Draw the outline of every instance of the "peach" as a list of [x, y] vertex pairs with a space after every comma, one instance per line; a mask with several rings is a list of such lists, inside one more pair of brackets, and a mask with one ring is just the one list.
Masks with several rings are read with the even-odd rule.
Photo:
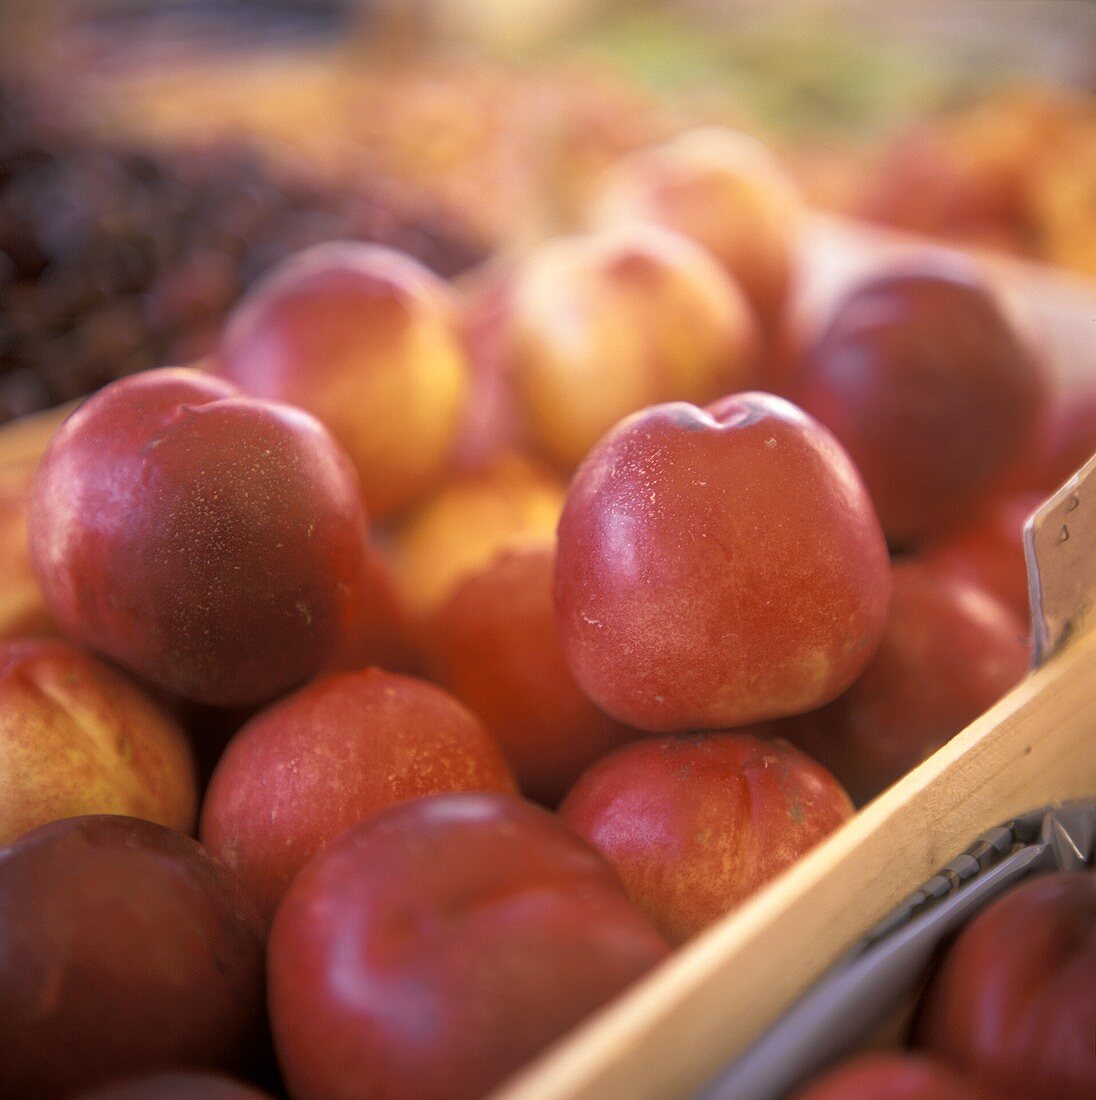
[[1007, 605], [1024, 625], [1030, 621], [1030, 595], [1023, 539], [1025, 523], [1043, 502], [1043, 494], [1020, 492], [996, 498], [971, 521], [925, 553], [922, 559], [935, 567], [962, 577], [986, 589]]
[[475, 275], [462, 280], [459, 289], [459, 309], [463, 344], [469, 365], [470, 389], [457, 439], [450, 457], [449, 470], [467, 471], [482, 468], [504, 451], [528, 447], [528, 433], [519, 409], [509, 362], [507, 325], [514, 285], [514, 261], [509, 258], [479, 269]]
[[329, 667], [337, 667], [360, 641], [369, 618], [367, 529], [352, 465], [323, 425], [299, 409], [242, 396], [228, 383], [181, 367], [134, 374], [99, 391], [66, 420], [50, 443], [31, 490], [30, 519], [31, 555], [51, 614], [68, 637], [111, 658], [155, 684], [193, 701], [228, 706], [260, 703]]
[[997, 1095], [1042, 1100], [1086, 1100], [1096, 1092], [1096, 1053], [1093, 1046], [1096, 1010], [1096, 876], [1079, 870], [1033, 876], [982, 909], [949, 944], [928, 984], [914, 1030], [916, 1044]]
[[849, 290], [823, 329], [792, 368], [788, 392], [802, 408], [827, 426], [842, 443], [862, 474], [892, 549], [914, 551], [953, 532], [1002, 488], [1012, 469], [1033, 450], [1051, 393], [1048, 372], [1013, 313], [976, 265], [951, 256], [932, 255], [876, 272]]
[[566, 492], [566, 484], [557, 472], [518, 452], [505, 451], [482, 468], [457, 474], [410, 514], [392, 536], [392, 558], [400, 591], [412, 615], [421, 616], [436, 607], [460, 580], [491, 560], [498, 551], [511, 545], [552, 543]]
[[481, 722], [451, 695], [426, 681], [372, 669], [320, 678], [251, 718], [229, 743], [213, 772], [203, 806], [200, 836], [210, 852], [234, 869], [267, 920], [301, 867], [333, 837], [363, 819], [399, 801], [441, 791], [472, 790], [513, 791], [514, 782], [500, 752]]
[[114, 1082], [89, 1092], [83, 1092], [74, 1100], [272, 1100], [269, 1094], [241, 1081], [218, 1074], [199, 1072], [165, 1072]]
[[580, 687], [596, 705], [628, 725], [656, 732], [732, 727], [818, 707], [847, 688], [869, 662], [882, 636], [890, 590], [890, 564], [879, 524], [860, 477], [845, 451], [825, 428], [786, 401], [765, 393], [730, 396], [704, 410], [679, 401], [653, 407], [625, 419], [596, 445], [572, 480], [559, 528], [555, 594], [557, 618], [565, 658]]
[[705, 127], [684, 132], [662, 144], [631, 152], [609, 169], [591, 200], [589, 214], [590, 223], [600, 226], [649, 221], [680, 232], [704, 246], [742, 286], [768, 332], [776, 330], [793, 276], [795, 247], [803, 212], [801, 199], [791, 179], [764, 144], [743, 133], [721, 127]]
[[673, 946], [682, 943], [740, 904], [851, 816], [853, 809], [847, 794], [828, 771], [786, 742], [761, 738], [748, 729], [642, 740], [609, 755], [585, 773], [559, 807], [562, 820], [601, 851], [617, 871], [632, 898]]
[[1027, 673], [1030, 657], [1024, 624], [1005, 604], [979, 585], [925, 562], [912, 559], [896, 562], [893, 571], [893, 595], [882, 642], [868, 667], [850, 688], [827, 706], [779, 724], [779, 732], [829, 768], [861, 805], [925, 759], [1016, 684]]
[[687, 238], [659, 227], [639, 225], [612, 231], [558, 239], [542, 245], [524, 261], [516, 275], [507, 325], [510, 363], [524, 414], [537, 446], [566, 469], [573, 469], [596, 441], [620, 418], [646, 405], [677, 399], [706, 404], [722, 394], [750, 387], [757, 353], [757, 322], [737, 283], [725, 274], [707, 252]]
[[384, 516], [408, 503], [440, 473], [456, 437], [468, 383], [468, 371], [461, 344], [454, 297], [448, 285], [412, 258], [382, 246], [352, 242], [334, 242], [313, 247], [285, 260], [250, 291], [229, 317], [216, 357], [216, 370], [251, 395], [288, 402], [310, 411], [325, 423], [349, 454], [360, 476], [363, 498], [372, 517]]
[[1048, 495], [1055, 492], [1096, 454], [1096, 383], [1090, 380], [1076, 388], [1076, 392], [1058, 395], [1052, 405], [1039, 455], [1032, 468], [1024, 471], [1031, 488]]
[[42, 639], [0, 643], [0, 845], [7, 844], [30, 829], [56, 819], [96, 813], [119, 814], [146, 819], [188, 833], [194, 825], [197, 805], [195, 770], [185, 732], [165, 710], [119, 673], [62, 640]]
[[476, 1100], [665, 957], [667, 945], [627, 897], [604, 859], [551, 814], [513, 796], [494, 793], [447, 793], [406, 801], [356, 825], [308, 863], [292, 886], [275, 919], [268, 948], [269, 1001], [272, 1032], [289, 1093], [300, 1100], [368, 1097], [373, 1100]]
[[123, 816], [93, 815], [53, 822], [31, 831], [0, 853], [0, 1043], [4, 1100], [56, 1100], [114, 1080], [167, 1069], [240, 1071], [249, 1062], [264, 1033], [263, 946], [256, 916], [231, 871], [205, 854], [197, 842], [163, 826]]
[[968, 1076], [960, 1073], [941, 1060], [918, 1054], [895, 1051], [880, 1051], [860, 1055], [820, 1075], [792, 1094], [789, 1100], [923, 1100], [1005, 1100], [999, 1093], [988, 1091]]
[[0, 640], [42, 635], [56, 632], [46, 610], [44, 598], [33, 570], [28, 544], [27, 519], [29, 492], [36, 467], [34, 461], [0, 465], [0, 574], [4, 579], [0, 592]]
[[479, 570], [466, 576], [422, 625], [426, 671], [482, 718], [506, 755], [525, 795], [554, 806], [583, 770], [601, 756], [640, 734], [601, 712], [582, 694], [565, 663], [556, 630], [552, 594], [555, 548], [547, 543], [505, 549]]

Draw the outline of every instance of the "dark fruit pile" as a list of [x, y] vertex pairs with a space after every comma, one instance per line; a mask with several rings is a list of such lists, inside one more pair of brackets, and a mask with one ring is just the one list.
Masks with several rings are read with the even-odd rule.
[[70, 126], [50, 124], [25, 90], [0, 84], [0, 422], [71, 400], [133, 371], [199, 357], [209, 349], [225, 313], [253, 280], [275, 262], [305, 246], [332, 239], [358, 239], [386, 244], [412, 255], [445, 276], [455, 275], [483, 257], [484, 250], [470, 235], [432, 210], [423, 211], [372, 183], [350, 191], [285, 174], [243, 143], [167, 151], [105, 142]]

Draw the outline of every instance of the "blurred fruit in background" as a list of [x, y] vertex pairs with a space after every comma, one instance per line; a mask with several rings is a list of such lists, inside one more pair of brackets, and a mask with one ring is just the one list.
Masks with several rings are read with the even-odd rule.
[[1019, 492], [1004, 495], [993, 500], [961, 528], [929, 551], [925, 559], [943, 570], [980, 585], [999, 599], [1014, 612], [1025, 625], [1030, 622], [1030, 596], [1023, 542], [1023, 526], [1044, 500], [1044, 494], [1035, 492]]
[[974, 6], [927, 0], [913, 13], [860, 0], [760, 3], [744, 0], [674, 0], [667, 2], [503, 0], [185, 0], [169, 6], [138, 0], [12, 0], [0, 14], [0, 54], [7, 80], [0, 96], [0, 421], [71, 398], [128, 371], [204, 355], [225, 312], [262, 271], [298, 248], [341, 237], [398, 247], [446, 277], [465, 271], [493, 250], [510, 255], [581, 225], [607, 168], [629, 152], [661, 143], [697, 126], [729, 127], [763, 141], [771, 151], [769, 198], [796, 184], [810, 206], [970, 245], [1007, 251], [1089, 273], [1096, 271], [1096, 7], [1067, 0], [985, 0]]
[[629, 225], [597, 233], [559, 238], [541, 245], [528, 256], [516, 274], [508, 323], [510, 363], [520, 406], [537, 447], [567, 471], [573, 470], [599, 438], [624, 416], [644, 406], [674, 399], [704, 404], [728, 393], [751, 388], [758, 382], [758, 327], [755, 314], [737, 282], [717, 265], [710, 253], [683, 235], [650, 225]]
[[28, 543], [28, 494], [36, 466], [33, 460], [6, 463], [0, 466], [0, 574], [5, 580], [0, 592], [0, 641], [41, 636], [55, 633], [31, 564]]
[[1032, 340], [1025, 317], [1017, 316], [983, 269], [955, 254], [927, 254], [882, 268], [848, 289], [825, 326], [790, 371], [790, 398], [828, 427], [848, 450], [863, 477], [892, 550], [912, 550], [958, 529], [1035, 450], [1052, 391], [1047, 367]]
[[867, 175], [862, 194], [850, 211], [873, 221], [970, 245], [1003, 249], [1096, 276], [1096, 101], [1092, 97], [1044, 87], [1031, 86], [1000, 91], [985, 99], [903, 128], [888, 144]]
[[651, 222], [677, 231], [705, 247], [742, 287], [766, 329], [772, 331], [779, 322], [792, 278], [795, 248], [803, 212], [795, 185], [766, 146], [755, 138], [725, 127], [702, 127], [685, 132], [660, 145], [638, 150], [614, 164], [598, 182], [591, 203], [590, 217], [597, 224], [624, 226], [637, 222]]
[[278, 261], [307, 246], [334, 239], [370, 241], [396, 248], [451, 277], [482, 258], [486, 250], [472, 233], [429, 206], [379, 182], [363, 179], [343, 188], [273, 162], [246, 138], [167, 147], [121, 136], [102, 138], [78, 125], [52, 121], [26, 88], [0, 84], [0, 422], [69, 400], [136, 370], [194, 359], [212, 350], [225, 313], [252, 282]]
[[306, 249], [277, 265], [231, 313], [216, 352], [214, 369], [250, 394], [293, 404], [320, 418], [344, 447], [357, 470], [362, 496], [370, 516], [376, 518], [405, 506], [440, 476], [459, 430], [468, 384], [468, 371], [461, 346], [456, 302], [448, 285], [410, 257], [393, 249], [343, 240]]

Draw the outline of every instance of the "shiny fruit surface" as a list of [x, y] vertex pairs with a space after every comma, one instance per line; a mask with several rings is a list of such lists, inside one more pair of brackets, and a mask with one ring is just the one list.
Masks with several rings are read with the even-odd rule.
[[263, 1031], [263, 952], [257, 917], [231, 872], [209, 857], [195, 841], [162, 826], [131, 818], [105, 815], [66, 819], [37, 828], [0, 853], [0, 1079], [9, 1100], [46, 1100], [122, 1077], [171, 1068], [237, 1069], [247, 1061]]
[[396, 802], [445, 790], [514, 790], [514, 782], [501, 753], [479, 719], [449, 693], [423, 680], [373, 668], [319, 678], [256, 715], [230, 741], [215, 769], [202, 807], [201, 839], [211, 853], [232, 868], [268, 920], [296, 874], [309, 858], [339, 833]]
[[276, 1048], [289, 1091], [296, 1100], [330, 1100], [366, 1095], [375, 1100], [471, 1100], [481, 1096], [589, 1013], [610, 999], [666, 955], [665, 943], [629, 901], [603, 858], [548, 812], [512, 796], [493, 794], [443, 794], [406, 802], [354, 827], [309, 863], [292, 886], [275, 919], [269, 947], [270, 1009]]
[[650, 739], [634, 743], [599, 761], [582, 776], [559, 808], [562, 819], [603, 853], [619, 874], [631, 897], [673, 945], [680, 944], [728, 913], [850, 817], [853, 806], [839, 783], [822, 767], [783, 740], [769, 740], [744, 730]]
[[321, 423], [295, 408], [241, 396], [229, 383], [183, 368], [148, 371], [114, 383], [87, 400], [55, 433], [36, 475], [29, 508], [32, 558], [52, 616], [70, 638], [112, 659], [163, 688], [196, 702], [228, 706], [262, 702], [341, 660], [359, 637], [367, 612], [367, 533], [353, 468]]
[[704, 410], [682, 402], [654, 406], [623, 420], [593, 449], [572, 480], [559, 528], [555, 591], [558, 628], [569, 667], [590, 699], [611, 715], [638, 728], [659, 732], [740, 725], [817, 707], [843, 691], [867, 665], [882, 635], [890, 589], [890, 565], [880, 527], [856, 469], [830, 433], [789, 403], [766, 393], [729, 396]]

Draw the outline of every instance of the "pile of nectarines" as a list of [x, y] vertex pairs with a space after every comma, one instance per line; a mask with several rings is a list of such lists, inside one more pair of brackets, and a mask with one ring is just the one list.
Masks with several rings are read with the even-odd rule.
[[1024, 676], [1028, 659], [1017, 529], [1061, 452], [1092, 433], [1091, 417], [1064, 442], [1046, 368], [974, 265], [932, 262], [878, 274], [850, 292], [819, 331], [785, 334], [802, 210], [793, 190], [767, 152], [734, 135], [705, 131], [623, 160], [590, 205], [589, 228], [499, 262], [459, 289], [383, 247], [319, 246], [282, 264], [240, 303], [209, 362], [134, 375], [93, 395], [57, 429], [35, 473], [5, 475], [0, 547], [15, 594], [0, 606], [0, 929], [0, 1093], [15, 1100], [68, 1096], [255, 1096], [223, 1073], [298, 1099], [478, 1096], [790, 864]]

